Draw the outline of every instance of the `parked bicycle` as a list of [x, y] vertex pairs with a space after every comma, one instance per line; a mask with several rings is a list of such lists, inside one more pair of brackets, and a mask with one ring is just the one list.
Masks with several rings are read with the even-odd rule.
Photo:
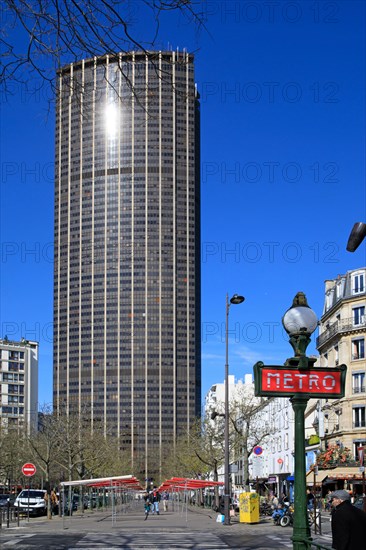
[[270, 516], [272, 515], [274, 510], [271, 504], [267, 503], [268, 502], [264, 502], [260, 504], [260, 509], [259, 511], [261, 516]]

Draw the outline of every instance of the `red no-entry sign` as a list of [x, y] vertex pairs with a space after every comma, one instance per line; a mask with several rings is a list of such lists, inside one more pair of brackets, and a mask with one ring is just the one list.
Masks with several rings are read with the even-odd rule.
[[33, 476], [36, 472], [36, 468], [34, 464], [30, 463], [27, 463], [22, 466], [22, 472], [25, 476], [29, 477]]

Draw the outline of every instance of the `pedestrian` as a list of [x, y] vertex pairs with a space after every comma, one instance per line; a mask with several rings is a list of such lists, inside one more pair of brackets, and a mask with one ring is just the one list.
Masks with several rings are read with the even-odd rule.
[[54, 515], [58, 514], [59, 503], [55, 489], [54, 488], [51, 492], [50, 496], [51, 498], [51, 514]]
[[169, 493], [166, 491], [164, 491], [162, 496], [163, 502], [163, 507], [165, 513], [168, 509], [168, 507]]
[[328, 492], [325, 498], [325, 510], [331, 513], [332, 508], [331, 505], [331, 494], [332, 494], [331, 490], [328, 490]]
[[148, 492], [147, 491], [144, 495], [144, 508], [145, 516], [144, 520], [147, 520], [150, 510], [151, 505], [150, 496]]
[[153, 496], [153, 514], [155, 511], [158, 516], [159, 514], [159, 503], [161, 499], [161, 495], [159, 491], [155, 488], [154, 487]]
[[332, 509], [331, 523], [332, 529], [332, 548], [338, 550], [358, 550], [365, 548], [366, 538], [366, 513], [362, 510], [356, 507], [351, 504], [351, 497], [348, 491], [344, 490], [337, 490], [330, 494]]
[[309, 488], [308, 490], [307, 488], [307, 509], [309, 510], [313, 510], [314, 506], [314, 495]]
[[277, 508], [279, 504], [279, 500], [276, 494], [277, 493], [274, 493], [272, 499], [271, 498], [272, 509], [277, 509]]

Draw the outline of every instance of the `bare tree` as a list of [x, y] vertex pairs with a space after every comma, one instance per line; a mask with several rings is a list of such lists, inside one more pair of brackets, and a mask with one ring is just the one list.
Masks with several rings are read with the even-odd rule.
[[230, 404], [230, 422], [232, 429], [230, 430], [231, 444], [231, 448], [234, 454], [243, 460], [243, 483], [247, 492], [249, 489], [249, 460], [255, 446], [259, 445], [270, 433], [267, 425], [261, 418], [261, 412], [266, 406], [268, 399], [255, 397], [251, 387], [247, 387], [243, 386], [236, 395], [234, 400]]
[[29, 456], [27, 444], [27, 440], [25, 434], [25, 430], [17, 428], [6, 429], [0, 429], [0, 483], [3, 485], [8, 485], [9, 493], [13, 485], [21, 484], [22, 479], [21, 468], [23, 464], [29, 460]]
[[[224, 448], [223, 425], [220, 423], [216, 426], [207, 415], [203, 420], [197, 419], [188, 433], [178, 439], [176, 446], [166, 461], [164, 469], [164, 473], [168, 479], [171, 475], [185, 477], [206, 477], [207, 474], [212, 474], [214, 481], [219, 481], [218, 476], [218, 471], [224, 462]], [[218, 509], [219, 500], [218, 489], [216, 486], [215, 491], [215, 504]]]
[[[204, 18], [199, 6], [203, 4], [198, 0], [141, 0], [137, 2], [130, 2], [126, 0], [5, 0], [2, 4], [2, 32], [0, 36], [1, 65], [0, 70], [1, 88], [6, 91], [11, 91], [10, 82], [26, 83], [32, 75], [40, 77], [40, 82], [53, 85], [56, 71], [63, 65], [83, 59], [108, 54], [112, 55], [137, 50], [147, 52], [153, 48], [158, 39], [160, 23], [164, 14], [179, 13], [199, 28], [203, 23]], [[150, 36], [141, 37], [136, 27], [137, 22], [142, 19], [149, 22]]]
[[38, 467], [44, 474], [43, 478], [48, 495], [47, 502], [47, 514], [49, 519], [52, 519], [51, 502], [51, 492], [52, 470], [55, 477], [55, 468], [59, 451], [59, 418], [53, 414], [50, 406], [44, 405], [39, 416], [39, 431], [32, 431], [28, 438], [28, 445], [34, 459]]

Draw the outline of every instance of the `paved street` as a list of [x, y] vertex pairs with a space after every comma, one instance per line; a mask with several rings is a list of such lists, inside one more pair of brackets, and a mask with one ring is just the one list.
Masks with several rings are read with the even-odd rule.
[[[177, 509], [151, 516], [145, 522], [142, 502], [136, 502], [126, 510], [119, 510], [113, 515], [108, 511], [87, 511], [83, 514], [77, 512], [70, 518], [55, 517], [51, 520], [42, 517], [22, 520], [19, 527], [15, 525], [8, 529], [4, 527], [0, 532], [0, 545], [3, 550], [14, 548], [18, 550], [56, 550], [101, 549], [154, 550], [163, 549], [218, 550], [233, 548], [243, 550], [269, 550], [283, 548], [292, 548], [291, 536], [292, 528], [282, 528], [273, 525], [270, 518], [261, 519], [260, 524], [241, 524], [234, 517], [232, 525], [228, 526], [215, 522], [217, 514], [211, 511], [198, 509]], [[329, 516], [324, 516], [322, 537], [313, 537], [323, 545], [331, 547]]]

